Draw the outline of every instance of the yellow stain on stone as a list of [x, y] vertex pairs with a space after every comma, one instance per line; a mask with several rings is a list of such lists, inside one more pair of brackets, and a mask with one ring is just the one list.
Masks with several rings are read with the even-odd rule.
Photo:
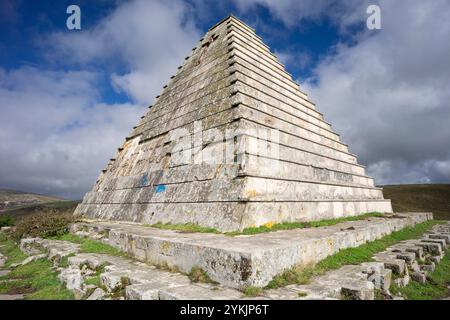
[[251, 198], [256, 197], [257, 193], [256, 191], [257, 190], [251, 189], [247, 191], [246, 192], [246, 197]]
[[329, 239], [326, 240], [326, 241], [328, 245], [331, 249], [334, 247], [334, 243], [333, 240]]
[[268, 228], [269, 228], [269, 229], [273, 227], [274, 223], [275, 222], [268, 222], [263, 225]]
[[163, 253], [167, 253], [169, 250], [171, 246], [171, 244], [169, 242], [165, 241], [161, 244], [161, 250]]

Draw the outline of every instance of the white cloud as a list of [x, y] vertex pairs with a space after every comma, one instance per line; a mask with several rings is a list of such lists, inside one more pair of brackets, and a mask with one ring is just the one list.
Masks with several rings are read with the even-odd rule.
[[450, 180], [450, 127], [448, 123], [450, 116], [450, 92], [447, 87], [450, 80], [450, 70], [448, 66], [450, 51], [450, 22], [443, 13], [450, 11], [450, 3], [446, 1], [387, 1], [379, 1], [382, 11], [382, 31], [365, 31], [356, 37], [357, 43], [352, 46], [341, 44], [337, 46], [336, 54], [324, 60], [316, 67], [314, 79], [309, 79], [304, 88], [317, 103], [319, 109], [342, 135], [343, 139], [368, 167], [368, 172], [376, 177], [378, 183], [429, 182], [441, 182]]
[[118, 69], [126, 69], [121, 73], [113, 71], [111, 79], [117, 89], [124, 92], [136, 102], [150, 104], [155, 96], [162, 90], [162, 86], [177, 69], [184, 57], [190, 53], [191, 49], [200, 37], [200, 32], [195, 28], [193, 20], [189, 16], [189, 7], [181, 1], [151, 1], [138, 0], [124, 3], [93, 27], [81, 32], [61, 32], [53, 34], [46, 39], [50, 42], [49, 58], [58, 59], [74, 63], [83, 64], [96, 63], [111, 70], [111, 64]]
[[366, 11], [367, 5], [371, 2], [368, 0], [354, 0], [350, 1], [334, 0], [244, 0], [233, 0], [240, 12], [246, 13], [251, 11], [258, 5], [268, 8], [273, 17], [281, 21], [288, 27], [302, 27], [303, 20], [312, 20], [319, 21], [325, 17], [336, 23], [344, 30], [350, 25], [356, 22], [367, 19]]
[[310, 64], [311, 62], [311, 55], [304, 51], [300, 51], [293, 49], [287, 49], [289, 50], [285, 50], [275, 51], [274, 54], [276, 55], [280, 62], [284, 64], [288, 71], [291, 67], [300, 68], [304, 68]]
[[0, 99], [1, 103], [0, 114], [0, 186], [65, 196], [80, 197], [94, 182], [100, 171], [106, 164], [106, 160], [113, 155], [116, 148], [121, 144], [133, 125], [146, 108], [129, 104], [109, 105], [96, 102], [99, 96], [99, 90], [95, 89], [100, 86], [97, 74], [81, 71], [76, 72], [66, 71], [48, 71], [27, 67], [8, 72], [0, 68]]
[[[74, 198], [78, 198], [91, 188], [101, 169], [105, 167], [108, 159], [112, 156], [157, 94], [161, 91], [162, 87], [200, 37], [188, 15], [188, 7], [180, 1], [146, 1], [138, 0], [119, 4], [110, 14], [99, 21], [97, 25], [79, 32], [62, 32], [46, 35], [40, 39], [41, 49], [52, 65], [53, 71], [42, 67], [24, 67], [8, 70], [0, 68], [0, 155], [0, 188], [4, 187]], [[130, 97], [131, 103], [113, 104], [104, 103], [105, 78], [115, 88], [126, 93]]]

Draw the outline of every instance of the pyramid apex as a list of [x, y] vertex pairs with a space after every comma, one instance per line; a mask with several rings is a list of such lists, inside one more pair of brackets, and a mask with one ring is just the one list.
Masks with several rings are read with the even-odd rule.
[[256, 30], [238, 18], [234, 15], [232, 14], [230, 14], [224, 18], [211, 27], [208, 31], [210, 31], [219, 26], [229, 21], [230, 20], [234, 20], [241, 24], [242, 24], [252, 30], [254, 31]]

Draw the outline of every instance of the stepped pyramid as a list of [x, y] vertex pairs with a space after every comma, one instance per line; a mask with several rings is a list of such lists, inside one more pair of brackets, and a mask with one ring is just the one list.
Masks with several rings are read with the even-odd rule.
[[321, 220], [356, 215], [368, 212], [392, 212], [390, 200], [383, 199], [382, 189], [374, 187], [374, 180], [365, 174], [365, 169], [343, 143], [313, 104], [254, 30], [233, 16], [229, 16], [211, 28], [201, 40], [146, 113], [100, 175], [93, 189], [85, 195], [82, 203], [76, 208], [76, 214], [95, 219], [132, 221], [146, 224], [163, 223], [181, 224], [192, 223], [225, 231], [240, 230], [247, 227], [284, 222]]

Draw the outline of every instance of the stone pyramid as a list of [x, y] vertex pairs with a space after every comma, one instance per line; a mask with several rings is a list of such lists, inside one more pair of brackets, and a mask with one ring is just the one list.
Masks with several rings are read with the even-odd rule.
[[239, 230], [249, 227], [285, 222], [320, 220], [356, 215], [368, 212], [392, 212], [390, 200], [384, 200], [381, 188], [375, 188], [373, 179], [365, 174], [365, 168], [357, 160], [309, 99], [254, 30], [233, 16], [229, 16], [211, 28], [192, 51], [146, 113], [102, 172], [92, 190], [88, 192], [75, 213], [91, 219], [132, 221], [147, 224], [164, 223], [178, 224], [191, 223], [224, 231]]

